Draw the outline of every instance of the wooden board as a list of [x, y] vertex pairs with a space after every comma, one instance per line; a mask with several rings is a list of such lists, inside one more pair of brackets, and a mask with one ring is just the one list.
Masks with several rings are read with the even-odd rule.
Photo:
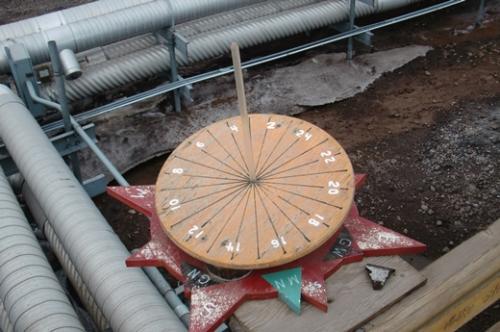
[[240, 117], [220, 121], [197, 132], [180, 145], [166, 161], [157, 180], [155, 204], [164, 231], [177, 246], [190, 255], [211, 265], [231, 269], [259, 269], [279, 266], [304, 256], [319, 247], [337, 231], [351, 208], [354, 192], [354, 175], [349, 158], [338, 142], [320, 128], [299, 119], [277, 115], [252, 114], [249, 118], [252, 151], [255, 162], [256, 176], [254, 180], [249, 176], [248, 165], [249, 153], [244, 153], [242, 123]]
[[438, 331], [442, 332], [454, 331], [471, 319], [486, 307], [500, 298], [500, 219], [486, 230], [477, 234], [431, 264], [421, 271], [429, 279], [426, 285], [401, 301], [400, 303], [370, 322], [364, 327], [366, 331]]
[[[296, 315], [284, 304], [278, 300], [272, 300], [248, 302], [243, 305], [236, 312], [233, 319], [233, 324], [242, 331], [249, 332], [303, 331], [312, 332], [334, 331], [336, 332], [349, 331], [365, 322], [381, 311], [424, 283], [426, 278], [398, 256], [366, 258], [361, 262], [344, 266], [327, 281], [328, 298], [332, 301], [329, 305], [328, 313], [322, 312], [307, 304], [303, 304], [301, 316]], [[396, 272], [381, 291], [374, 291], [364, 267], [368, 263], [396, 268]]]

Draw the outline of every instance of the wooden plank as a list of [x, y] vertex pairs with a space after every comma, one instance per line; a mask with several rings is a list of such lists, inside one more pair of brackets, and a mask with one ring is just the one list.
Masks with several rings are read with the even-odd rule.
[[439, 314], [430, 321], [422, 326], [420, 329], [424, 331], [437, 332], [455, 331], [492, 304], [496, 302], [500, 297], [500, 271], [486, 281], [483, 285], [467, 294]]
[[403, 300], [397, 305], [375, 319], [365, 326], [365, 331], [407, 331], [426, 330], [426, 324], [436, 324], [441, 323], [453, 330], [462, 325], [476, 315], [479, 310], [499, 297], [498, 275], [500, 268], [500, 219], [486, 230], [479, 233], [427, 267], [421, 272], [429, 279], [426, 285]]
[[[296, 315], [284, 304], [278, 300], [256, 301], [246, 303], [235, 312], [233, 323], [241, 331], [263, 332], [268, 331], [305, 331], [309, 332], [332, 331], [338, 332], [351, 330], [365, 322], [425, 282], [425, 277], [398, 256], [376, 257], [368, 258], [361, 262], [347, 265], [333, 275], [327, 282], [328, 297], [331, 301], [328, 313], [321, 312], [308, 304], [303, 304], [301, 316]], [[376, 264], [396, 268], [396, 273], [381, 291], [374, 291], [363, 267], [368, 263]]]
[[233, 42], [231, 45], [231, 52], [234, 69], [235, 80], [237, 95], [242, 125], [243, 137], [244, 155], [247, 159], [247, 162], [250, 180], [255, 182], [256, 176], [256, 172], [251, 138], [250, 133], [250, 125], [247, 108], [247, 102], [245, 92], [239, 47], [237, 43]]

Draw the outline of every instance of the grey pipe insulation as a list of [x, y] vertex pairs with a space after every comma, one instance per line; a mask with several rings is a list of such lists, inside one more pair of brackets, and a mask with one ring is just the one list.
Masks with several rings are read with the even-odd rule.
[[[7, 331], [9, 323], [14, 331], [53, 331], [61, 328], [67, 331], [85, 331], [76, 313], [54, 273], [33, 232], [2, 169], [0, 169], [0, 297], [4, 311], [8, 316], [2, 315], [2, 325]], [[5, 105], [0, 100], [0, 109]]]
[[21, 173], [29, 186], [79, 274], [115, 332], [127, 331], [185, 331], [186, 329], [149, 280], [142, 270], [127, 268], [123, 262], [130, 254], [98, 210], [29, 112], [19, 98], [5, 86], [0, 85], [0, 136]]
[[[291, 0], [283, 0], [297, 5], [272, 15], [248, 20], [242, 19], [240, 23], [227, 27], [221, 27], [208, 32], [192, 35], [187, 46], [189, 58], [185, 60], [180, 53], [177, 59], [181, 66], [223, 55], [227, 53], [230, 42], [235, 41], [243, 48], [254, 46], [307, 31], [346, 21], [349, 13], [349, 0], [341, 0], [311, 1]], [[140, 50], [87, 68], [79, 79], [66, 83], [66, 94], [71, 101], [82, 99], [119, 87], [132, 82], [143, 80], [162, 72], [166, 72], [170, 65], [170, 58], [168, 50], [165, 45], [156, 45], [147, 49]], [[420, 0], [377, 0], [374, 8], [361, 2], [356, 7], [356, 17], [370, 15], [379, 12], [408, 5]], [[57, 95], [53, 84], [49, 84], [42, 87], [42, 95], [54, 100]], [[231, 14], [244, 18], [244, 12], [247, 8], [232, 10]], [[196, 23], [200, 25], [205, 18]], [[184, 30], [181, 25], [178, 31]], [[134, 46], [138, 41], [132, 41]], [[229, 15], [225, 12], [222, 17]]]
[[44, 213], [38, 202], [29, 188], [23, 180], [20, 186], [20, 191], [24, 200], [28, 207], [35, 222], [49, 243], [52, 251], [56, 256], [69, 280], [73, 286], [85, 308], [92, 318], [99, 331], [104, 331], [109, 328], [109, 324], [101, 310], [90, 293], [87, 286], [86, 286], [73, 263], [64, 249], [62, 244]]
[[101, 0], [62, 10], [57, 11], [7, 24], [0, 26], [0, 41], [16, 38], [40, 32], [97, 16], [109, 13], [126, 8], [153, 1], [154, 0], [123, 0], [119, 1], [111, 0]]
[[69, 49], [77, 53], [125, 39], [161, 29], [170, 26], [173, 22], [179, 23], [263, 0], [155, 0], [91, 17], [48, 29], [17, 37], [10, 37], [0, 42], [0, 73], [7, 73], [9, 69], [7, 57], [4, 49], [14, 43], [20, 43], [25, 45], [34, 64], [38, 64], [49, 60], [48, 41], [55, 40], [60, 49]]
[[12, 323], [11, 323], [2, 301], [0, 299], [0, 332], [14, 332], [14, 331]]

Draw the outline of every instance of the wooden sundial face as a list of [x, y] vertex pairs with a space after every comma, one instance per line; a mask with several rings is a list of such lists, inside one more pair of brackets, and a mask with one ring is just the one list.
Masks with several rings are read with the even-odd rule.
[[248, 166], [248, 155], [243, 145], [243, 131], [240, 117], [231, 118], [213, 124], [197, 132], [186, 140], [172, 153], [163, 166], [156, 183], [155, 206], [163, 228], [169, 238], [186, 253], [211, 265], [231, 269], [258, 269], [278, 266], [297, 259], [313, 251], [334, 235], [349, 212], [354, 194], [354, 175], [349, 158], [338, 142], [318, 127], [299, 119], [279, 115], [251, 114], [250, 119], [251, 142], [257, 179], [250, 181]]

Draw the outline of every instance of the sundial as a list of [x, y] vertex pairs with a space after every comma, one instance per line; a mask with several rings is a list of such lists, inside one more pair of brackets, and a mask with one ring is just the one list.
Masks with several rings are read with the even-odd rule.
[[[244, 132], [241, 117], [235, 117], [215, 123], [197, 132], [180, 145], [169, 157], [162, 168], [156, 184], [156, 211], [166, 234], [181, 249], [190, 255], [209, 264], [230, 269], [258, 269], [279, 266], [299, 258], [315, 250], [333, 236], [349, 212], [354, 195], [354, 174], [348, 157], [338, 142], [318, 127], [297, 119], [280, 115], [256, 114], [249, 117], [252, 151], [246, 151], [242, 144]], [[253, 154], [255, 175], [253, 179], [249, 169], [249, 154]]]
[[355, 189], [362, 185], [367, 176], [354, 174], [351, 163], [345, 151], [336, 140], [320, 128], [299, 119], [275, 114], [247, 114], [238, 46], [232, 45], [240, 115], [211, 124], [195, 133], [178, 146], [167, 159], [158, 176], [155, 186], [110, 187], [107, 193], [150, 218], [150, 241], [126, 261], [128, 267], [156, 266], [165, 268], [171, 275], [184, 284], [184, 290], [191, 303], [190, 332], [213, 331], [246, 300], [268, 299], [279, 295], [293, 310], [300, 314], [300, 298], [325, 311], [328, 307], [325, 280], [343, 264], [361, 260], [365, 256], [417, 253], [425, 250], [425, 245], [361, 217], [353, 201]]

